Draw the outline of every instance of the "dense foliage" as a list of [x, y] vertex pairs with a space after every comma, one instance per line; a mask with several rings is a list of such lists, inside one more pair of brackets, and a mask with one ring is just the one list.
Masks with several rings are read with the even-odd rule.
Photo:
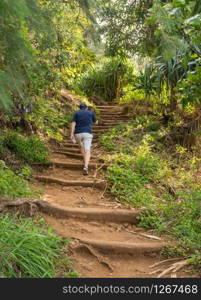
[[84, 92], [87, 96], [91, 96], [95, 95], [105, 100], [110, 102], [120, 98], [121, 92], [123, 87], [128, 84], [128, 83], [132, 78], [133, 69], [131, 65], [128, 61], [119, 57], [113, 57], [103, 60], [98, 66], [97, 64], [90, 67], [87, 72], [82, 75], [79, 80], [78, 85], [79, 89]]

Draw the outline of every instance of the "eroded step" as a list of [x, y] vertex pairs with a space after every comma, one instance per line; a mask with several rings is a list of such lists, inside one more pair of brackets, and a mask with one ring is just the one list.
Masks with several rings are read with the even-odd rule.
[[94, 248], [107, 253], [110, 252], [118, 254], [129, 254], [134, 255], [139, 254], [141, 255], [147, 253], [156, 253], [160, 252], [167, 243], [162, 240], [161, 241], [151, 240], [141, 235], [141, 233], [145, 231], [139, 230], [133, 225], [131, 225], [132, 231], [128, 229], [128, 225], [114, 223], [110, 221], [109, 223], [103, 223], [98, 220], [85, 222], [80, 220], [76, 220], [64, 219], [66, 220], [57, 219], [52, 216], [45, 217], [48, 222], [56, 231], [59, 235], [73, 239], [77, 240], [81, 244], [89, 245]]
[[85, 239], [79, 239], [80, 242], [91, 246], [100, 250], [104, 252], [111, 252], [125, 254], [133, 254], [131, 255], [150, 253], [156, 253], [162, 251], [165, 245], [165, 243], [152, 242], [134, 243], [123, 242], [115, 241], [95, 240]]
[[104, 108], [115, 108], [119, 106], [116, 105], [97, 105], [95, 106], [99, 109]]
[[53, 183], [58, 184], [64, 186], [76, 186], [91, 187], [98, 188], [104, 190], [106, 185], [106, 182], [102, 180], [91, 180], [87, 181], [77, 180], [64, 180], [57, 178], [45, 176], [42, 176], [34, 175], [33, 178], [39, 181], [47, 183]]
[[137, 224], [138, 222], [137, 217], [139, 213], [138, 212], [133, 210], [117, 209], [92, 208], [90, 207], [85, 208], [81, 208], [65, 207], [57, 204], [49, 203], [46, 201], [41, 201], [40, 204], [40, 208], [42, 212], [55, 217], [60, 218], [65, 218], [82, 219], [88, 221], [94, 220], [103, 222], [107, 221], [109, 222], [124, 223]]
[[92, 128], [95, 129], [108, 129], [112, 128], [112, 125], [106, 125], [102, 124], [104, 125], [96, 125]]
[[[65, 155], [65, 156], [74, 158], [83, 159], [83, 158], [82, 154], [79, 154], [72, 152], [63, 151], [59, 150], [54, 150], [54, 153]], [[96, 159], [96, 158], [95, 156], [91, 156], [91, 159]]]
[[[58, 168], [62, 168], [72, 170], [82, 170], [83, 166], [83, 163], [75, 162], [63, 162], [57, 161], [52, 160], [52, 161], [44, 165], [43, 163], [32, 163], [31, 165], [34, 167], [41, 167], [48, 168], [53, 167], [53, 168], [57, 167]], [[107, 169], [108, 166], [104, 164], [104, 165], [94, 163], [90, 163], [89, 168], [89, 169], [93, 169], [93, 170], [101, 167], [101, 169]]]
[[102, 113], [100, 116], [100, 118], [108, 117], [112, 118], [111, 119], [116, 117], [119, 118], [128, 118], [129, 116], [130, 115], [119, 113], [120, 114], [114, 113]]
[[112, 199], [106, 194], [104, 194], [104, 201], [103, 198], [103, 191], [100, 189], [96, 189], [93, 187], [87, 187], [77, 186], [64, 186], [52, 183], [53, 184], [47, 184], [44, 182], [36, 181], [34, 184], [35, 188], [38, 189], [45, 190], [45, 194], [43, 196], [43, 200], [51, 204], [55, 204], [64, 207], [87, 208], [87, 207], [96, 208], [120, 209], [129, 209], [121, 203], [117, 203], [110, 200]]
[[[41, 170], [37, 171], [36, 169], [35, 174], [35, 175], [42, 176], [49, 176], [51, 172], [51, 177], [60, 179], [69, 180], [77, 180], [79, 177], [79, 180], [87, 181], [90, 180], [94, 180], [94, 174], [96, 174], [98, 169], [99, 170], [103, 168], [104, 164], [101, 164], [100, 167], [97, 167], [92, 170], [91, 165], [89, 165], [89, 172], [88, 176], [84, 175], [83, 174], [83, 162], [79, 170], [78, 168], [73, 170], [57, 168], [58, 167], [54, 167], [47, 169], [48, 168]], [[100, 172], [99, 175], [100, 177]]]

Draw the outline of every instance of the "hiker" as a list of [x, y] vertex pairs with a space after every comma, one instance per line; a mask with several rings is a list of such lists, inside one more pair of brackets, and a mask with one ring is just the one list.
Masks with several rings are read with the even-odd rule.
[[79, 106], [80, 110], [75, 113], [72, 120], [71, 127], [71, 132], [70, 136], [71, 140], [75, 143], [78, 142], [81, 152], [83, 156], [84, 163], [83, 172], [84, 175], [88, 175], [88, 167], [90, 159], [91, 153], [91, 147], [93, 135], [92, 134], [92, 124], [95, 123], [97, 124], [98, 122], [96, 119], [95, 113], [91, 111], [89, 111], [87, 105], [83, 103], [82, 102]]

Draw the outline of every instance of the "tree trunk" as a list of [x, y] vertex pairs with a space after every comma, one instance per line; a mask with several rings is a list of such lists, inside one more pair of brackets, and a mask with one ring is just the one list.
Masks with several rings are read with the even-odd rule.
[[175, 111], [177, 106], [176, 93], [174, 89], [174, 86], [172, 86], [170, 92], [170, 112], [174, 112]]

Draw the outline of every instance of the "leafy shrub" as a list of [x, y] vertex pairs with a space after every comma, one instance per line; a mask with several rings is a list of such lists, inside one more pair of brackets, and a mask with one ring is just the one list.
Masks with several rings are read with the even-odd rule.
[[187, 106], [189, 104], [193, 104], [197, 105], [200, 104], [201, 100], [200, 90], [201, 80], [201, 67], [199, 64], [200, 63], [198, 60], [198, 64], [195, 70], [196, 71], [190, 72], [188, 72], [187, 75], [186, 79], [182, 80], [179, 84], [177, 89], [181, 100], [180, 100], [183, 106]]
[[133, 70], [130, 64], [125, 60], [119, 57], [114, 57], [103, 60], [104, 61], [97, 65], [91, 66], [89, 70], [81, 76], [79, 81], [77, 84], [80, 90], [84, 92], [88, 97], [94, 94], [103, 98], [107, 101], [112, 101], [120, 96], [121, 91], [124, 85], [126, 85], [131, 79]]
[[13, 151], [20, 157], [26, 160], [27, 162], [32, 163], [36, 162], [43, 163], [47, 163], [50, 152], [48, 148], [43, 141], [39, 139], [39, 137], [32, 135], [34, 136], [25, 137], [15, 132], [9, 132], [7, 136], [7, 146]]
[[144, 92], [141, 90], [131, 90], [127, 92], [126, 91], [125, 95], [122, 96], [119, 101], [121, 105], [122, 104], [132, 103], [134, 102], [141, 101], [145, 100], [146, 96]]
[[35, 194], [29, 189], [28, 182], [24, 179], [25, 173], [24, 175], [25, 170], [22, 171], [22, 173], [16, 174], [13, 171], [6, 167], [5, 163], [2, 161], [0, 161], [0, 196], [8, 198], [15, 199], [19, 197], [31, 197]]
[[64, 244], [64, 240], [52, 232], [52, 230], [46, 228], [41, 220], [34, 220], [6, 214], [7, 215], [0, 215], [0, 245], [1, 277], [12, 278], [30, 277], [33, 278], [56, 277], [56, 266], [61, 255], [61, 249]]

